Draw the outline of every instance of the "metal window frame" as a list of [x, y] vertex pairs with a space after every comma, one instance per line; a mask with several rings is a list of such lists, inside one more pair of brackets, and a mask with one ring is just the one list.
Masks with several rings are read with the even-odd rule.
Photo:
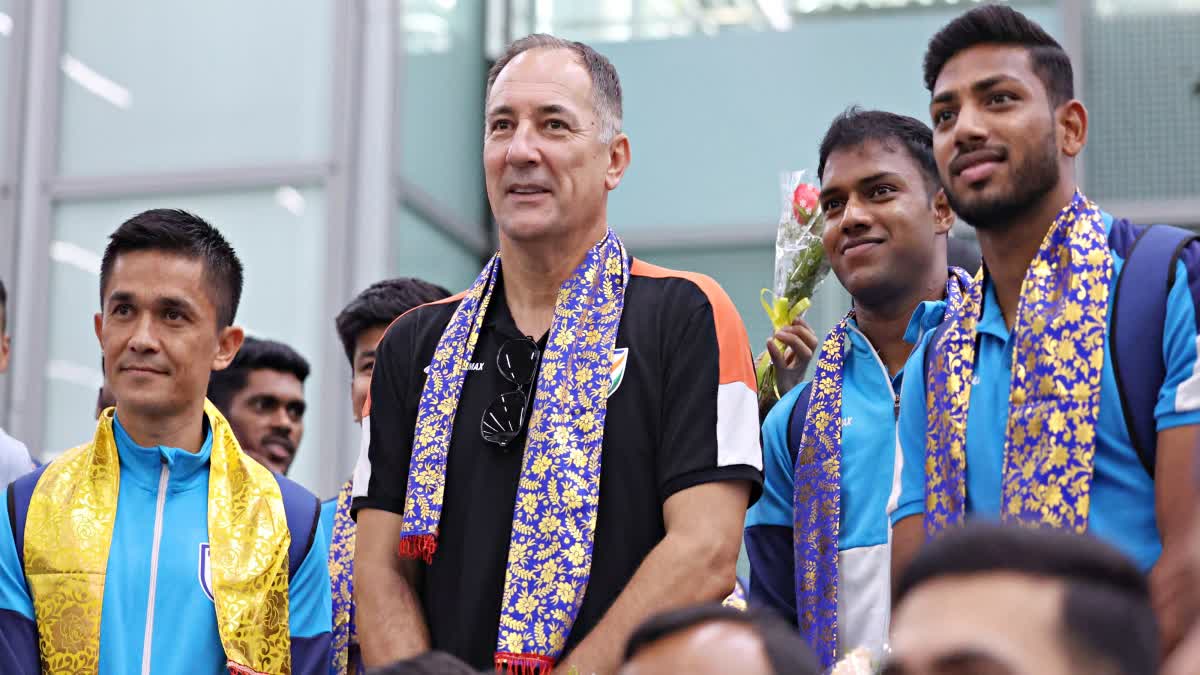
[[22, 152], [17, 235], [16, 287], [12, 334], [14, 344], [20, 351], [10, 370], [9, 422], [13, 435], [26, 441], [35, 454], [41, 451], [46, 384], [44, 374], [48, 356], [49, 250], [53, 204], [48, 187], [56, 171], [59, 132], [61, 84], [58, 69], [63, 37], [63, 0], [36, 0], [29, 3], [27, 70], [22, 134], [26, 144]]
[[[15, 272], [17, 257], [20, 178], [22, 151], [22, 131], [24, 118], [26, 58], [28, 53], [30, 0], [12, 0], [10, 4], [11, 31], [8, 37], [9, 62], [7, 72], [7, 91], [3, 92], [5, 99], [5, 126], [0, 131], [0, 280], [4, 280], [8, 296], [5, 309], [5, 332], [12, 330], [15, 303]], [[13, 378], [5, 377], [0, 382], [0, 428], [6, 427], [9, 421], [8, 409]]]

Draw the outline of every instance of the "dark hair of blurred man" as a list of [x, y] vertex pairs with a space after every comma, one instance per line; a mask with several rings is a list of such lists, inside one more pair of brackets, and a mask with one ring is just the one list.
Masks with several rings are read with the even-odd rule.
[[356, 421], [361, 421], [363, 408], [368, 394], [375, 360], [376, 349], [387, 328], [397, 317], [418, 306], [444, 299], [451, 294], [445, 288], [417, 278], [394, 278], [374, 283], [359, 294], [338, 314], [335, 322], [338, 335], [350, 364], [352, 374], [351, 389], [352, 412]]
[[1067, 675], [1078, 672], [1099, 675], [1154, 675], [1158, 662], [1157, 629], [1146, 580], [1131, 560], [1112, 547], [1092, 537], [1049, 529], [1032, 529], [992, 524], [975, 524], [951, 531], [925, 547], [897, 583], [891, 637], [892, 657], [884, 675], [934, 675], [940, 673], [1003, 673], [1007, 675]]
[[811, 650], [790, 625], [772, 613], [755, 610], [747, 612], [714, 604], [689, 607], [663, 613], [642, 624], [632, 635], [626, 648], [625, 661], [619, 675], [667, 675], [675, 673], [687, 673], [695, 675], [735, 673], [747, 675], [815, 675], [821, 670]]
[[197, 216], [178, 210], [157, 209], [136, 215], [117, 228], [103, 254], [100, 279], [101, 310], [92, 317], [108, 383], [118, 404], [101, 415], [93, 438], [13, 483], [0, 505], [0, 653], [5, 655], [5, 673], [28, 674], [82, 668], [102, 675], [141, 672], [285, 672], [308, 675], [328, 672], [331, 618], [326, 540], [316, 528], [320, 504], [305, 488], [267, 470], [242, 452], [227, 421], [205, 396], [211, 373], [229, 365], [243, 342], [243, 330], [233, 324], [242, 287], [242, 266], [233, 248], [219, 231]]
[[[0, 489], [19, 477], [27, 473], [35, 467], [25, 445], [8, 434], [0, 427]], [[2, 280], [0, 280], [0, 374], [7, 372], [10, 356], [10, 340], [7, 330], [7, 292]]]
[[208, 386], [208, 398], [227, 418], [245, 452], [272, 471], [286, 475], [294, 460], [303, 436], [305, 407], [304, 383], [310, 372], [309, 363], [290, 346], [277, 341], [247, 337], [237, 355], [226, 369], [214, 372]]

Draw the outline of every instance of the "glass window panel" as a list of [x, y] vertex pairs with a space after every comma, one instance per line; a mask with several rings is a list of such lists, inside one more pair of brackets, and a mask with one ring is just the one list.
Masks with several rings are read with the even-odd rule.
[[[11, 94], [8, 87], [11, 45], [15, 28], [12, 13], [11, 0], [0, 0], [0, 158], [5, 157], [6, 145], [10, 140], [5, 137], [4, 131], [7, 127], [8, 101]], [[4, 174], [8, 167], [0, 166], [0, 183], [6, 182], [9, 177]]]
[[486, 66], [483, 54], [483, 3], [463, 0], [416, 0], [404, 3], [405, 46], [401, 125], [401, 170], [403, 175], [469, 223], [482, 223], [486, 216], [482, 166], [483, 100]]
[[1193, 199], [1200, 197], [1200, 169], [1195, 160], [1200, 153], [1200, 0], [1109, 0], [1098, 3], [1085, 19], [1084, 99], [1089, 108], [1089, 143], [1084, 156], [1086, 189], [1093, 198], [1110, 200]]
[[466, 289], [474, 281], [484, 264], [478, 258], [455, 240], [404, 206], [398, 210], [392, 242], [395, 275], [416, 277], [442, 286], [454, 293]]
[[[318, 393], [327, 377], [320, 366], [320, 344], [332, 330], [332, 318], [320, 314], [324, 283], [325, 206], [323, 192], [316, 190], [284, 189], [209, 195], [69, 203], [57, 207], [51, 249], [47, 380], [43, 461], [88, 439], [95, 428], [92, 416], [101, 377], [100, 350], [95, 337], [92, 318], [99, 304], [98, 274], [101, 255], [109, 234], [132, 215], [147, 209], [167, 206], [188, 209], [216, 226], [231, 243], [245, 267], [245, 286], [236, 322], [253, 335], [287, 342], [310, 361], [313, 371], [304, 386], [309, 403], [304, 438], [289, 476], [308, 486], [316, 486], [321, 469], [316, 447], [321, 424]], [[341, 383], [345, 373], [339, 371], [328, 381]]]
[[[846, 14], [902, 10], [928, 11], [931, 7], [958, 9], [987, 0], [713, 0], [701, 3], [672, 0], [593, 0], [587, 3], [576, 0], [513, 0], [509, 40], [534, 32], [548, 32], [565, 38], [600, 43], [660, 39], [692, 35], [715, 35], [723, 33], [772, 30], [785, 31], [804, 21], [820, 17]], [[1010, 3], [1019, 6], [1056, 4], [1048, 0], [1017, 0]], [[1157, 2], [1191, 2], [1195, 0], [1153, 0]], [[1115, 0], [1120, 3], [1134, 0]]]
[[108, 1], [68, 0], [65, 7], [62, 102], [61, 174], [71, 176], [173, 171], [252, 164], [321, 161], [328, 155], [333, 1], [295, 2], [288, 0], [205, 0]]

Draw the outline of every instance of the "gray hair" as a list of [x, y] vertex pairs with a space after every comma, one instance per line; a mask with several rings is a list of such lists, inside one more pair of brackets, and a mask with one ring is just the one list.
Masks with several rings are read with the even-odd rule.
[[622, 93], [619, 78], [615, 68], [607, 58], [582, 42], [570, 41], [547, 34], [531, 34], [509, 44], [504, 52], [488, 72], [485, 101], [489, 99], [493, 85], [502, 70], [521, 53], [534, 49], [565, 49], [574, 53], [580, 63], [588, 72], [592, 86], [592, 104], [599, 121], [599, 137], [601, 142], [608, 143], [622, 130]]

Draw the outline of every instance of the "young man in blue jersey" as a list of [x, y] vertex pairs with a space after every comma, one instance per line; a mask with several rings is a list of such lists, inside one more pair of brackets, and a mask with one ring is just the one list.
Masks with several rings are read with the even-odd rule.
[[267, 470], [241, 451], [227, 421], [204, 396], [211, 372], [229, 365], [243, 340], [243, 330], [233, 325], [242, 286], [242, 265], [225, 239], [210, 224], [186, 212], [162, 209], [144, 212], [121, 225], [111, 236], [102, 260], [100, 280], [101, 309], [93, 321], [103, 354], [107, 381], [118, 404], [101, 415], [94, 438], [8, 486], [0, 505], [0, 658], [6, 673], [159, 673], [328, 673], [331, 618], [326, 539], [318, 527], [319, 502], [303, 488]]
[[[450, 293], [444, 288], [416, 278], [396, 278], [377, 282], [361, 292], [336, 317], [336, 328], [351, 368], [350, 398], [355, 421], [362, 424], [362, 412], [368, 395], [378, 345], [389, 325], [398, 317], [416, 307], [448, 297]], [[350, 510], [353, 482], [352, 478], [342, 486], [337, 497], [322, 503], [321, 526], [330, 544], [329, 565], [333, 599], [333, 675], [364, 672], [357, 638], [355, 606], [353, 600], [353, 568], [356, 528]]]
[[933, 157], [931, 129], [916, 119], [886, 112], [852, 109], [835, 119], [820, 146], [821, 205], [828, 219], [822, 241], [834, 273], [853, 298], [853, 311], [826, 336], [813, 381], [793, 389], [774, 407], [764, 423], [765, 484], [763, 497], [748, 513], [745, 536], [751, 565], [750, 604], [770, 605], [799, 627], [827, 668], [838, 654], [863, 645], [879, 652], [885, 642], [888, 619], [889, 530], [886, 507], [895, 479], [895, 426], [902, 372], [916, 338], [941, 322], [947, 285], [963, 283], [964, 277], [948, 274], [946, 240], [955, 218], [941, 192]]
[[[971, 10], [948, 24], [930, 42], [924, 66], [938, 167], [949, 201], [961, 218], [976, 229], [986, 268], [983, 279], [965, 299], [960, 321], [950, 321], [916, 350], [909, 364], [899, 429], [904, 461], [901, 488], [894, 512], [894, 562], [900, 570], [927, 537], [975, 517], [1088, 532], [1117, 546], [1149, 573], [1165, 649], [1175, 644], [1194, 609], [1179, 602], [1175, 559], [1180, 556], [1198, 493], [1192, 479], [1200, 411], [1200, 378], [1196, 377], [1200, 245], [1189, 241], [1189, 233], [1134, 225], [1104, 212], [1077, 189], [1075, 163], [1087, 140], [1088, 112], [1074, 96], [1072, 67], [1066, 52], [1041, 27], [1007, 6], [990, 5]], [[1159, 312], [1132, 320], [1130, 312], [1156, 306]]]

